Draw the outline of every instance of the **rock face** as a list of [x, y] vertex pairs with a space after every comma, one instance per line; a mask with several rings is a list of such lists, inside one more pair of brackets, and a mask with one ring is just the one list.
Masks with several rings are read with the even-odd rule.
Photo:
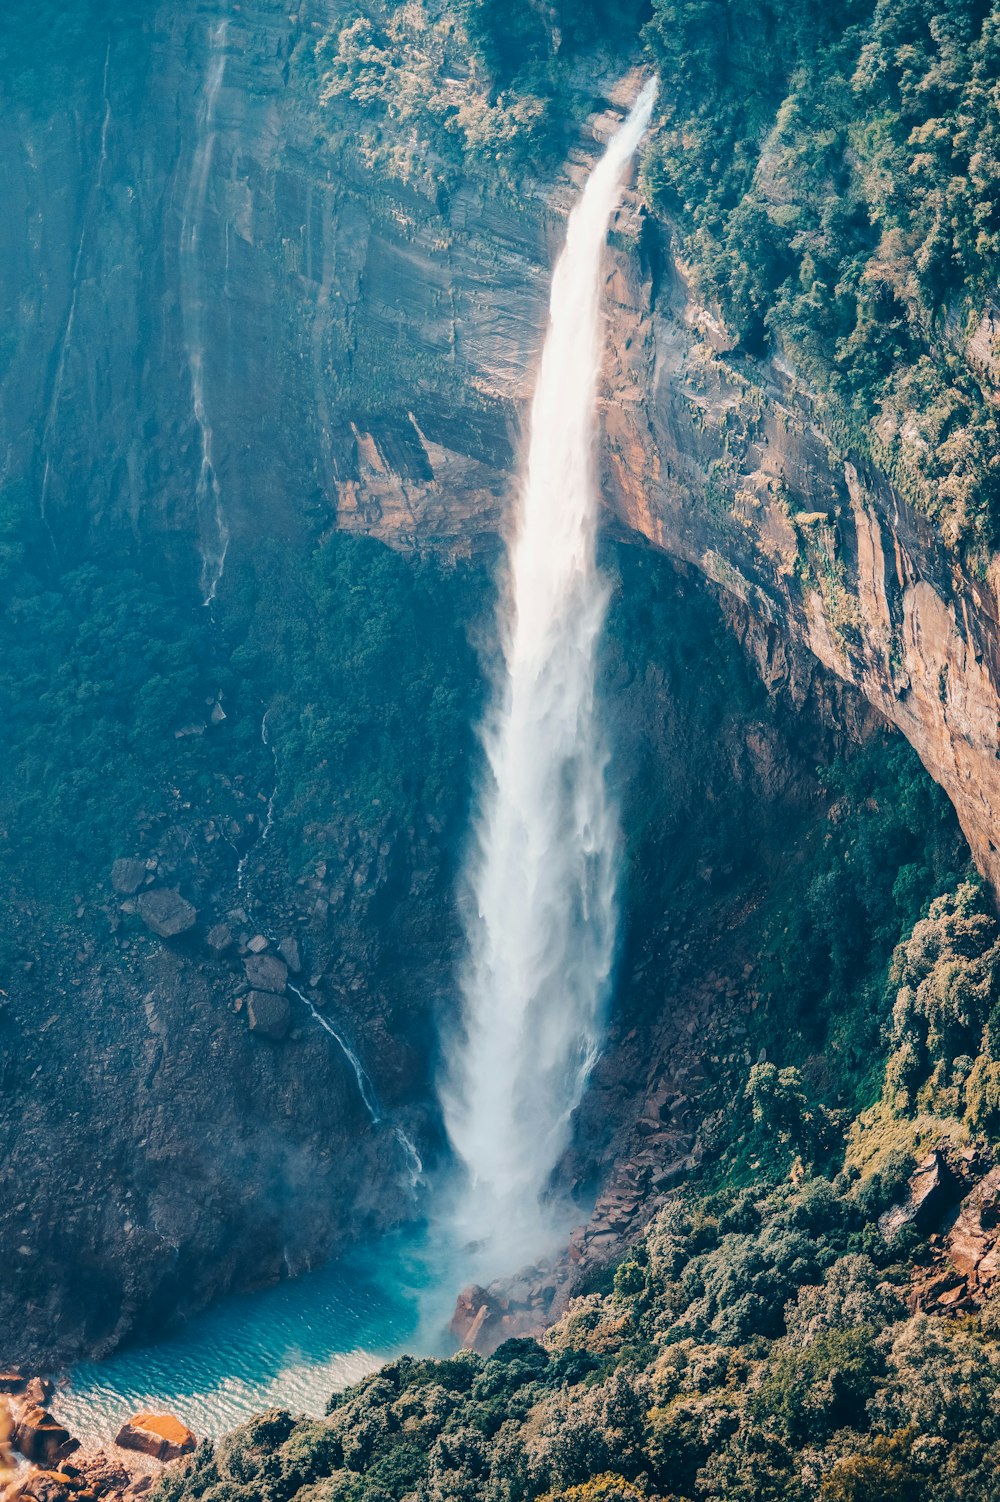
[[609, 287], [612, 309], [606, 384], [605, 482], [610, 506], [622, 523], [701, 571], [747, 604], [764, 639], [780, 636], [805, 647], [901, 730], [951, 798], [981, 870], [1000, 887], [1000, 636], [995, 565], [974, 579], [945, 548], [929, 522], [910, 510], [884, 476], [863, 466], [825, 436], [819, 403], [777, 357], [761, 365], [726, 354], [711, 315], [694, 298], [685, 275], [633, 200], [620, 217], [631, 250], [617, 253]]
[[195, 1436], [182, 1422], [172, 1415], [141, 1412], [135, 1415], [122, 1426], [116, 1437], [115, 1443], [122, 1448], [141, 1452], [166, 1463], [193, 1451], [196, 1446]]
[[111, 883], [115, 892], [127, 896], [135, 894], [144, 883], [147, 873], [145, 861], [139, 858], [120, 858], [114, 862], [111, 874]]
[[942, 1151], [936, 1150], [923, 1159], [909, 1179], [907, 1198], [900, 1204], [893, 1207], [879, 1219], [879, 1228], [886, 1241], [892, 1241], [905, 1226], [913, 1225], [925, 1233], [939, 1226], [948, 1209], [957, 1203], [962, 1191], [960, 1183], [953, 1174]]
[[158, 888], [140, 894], [137, 904], [139, 913], [147, 928], [162, 938], [173, 938], [191, 929], [197, 921], [197, 910], [182, 897], [177, 889]]

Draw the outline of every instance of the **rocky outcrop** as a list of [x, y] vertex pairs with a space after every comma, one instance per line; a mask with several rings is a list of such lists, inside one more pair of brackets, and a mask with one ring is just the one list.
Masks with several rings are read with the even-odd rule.
[[124, 1423], [116, 1436], [115, 1443], [122, 1448], [143, 1453], [163, 1462], [174, 1460], [192, 1452], [196, 1446], [196, 1439], [191, 1430], [173, 1415], [140, 1412]]
[[906, 1226], [913, 1226], [924, 1234], [939, 1226], [949, 1210], [957, 1203], [962, 1192], [961, 1182], [952, 1171], [942, 1150], [936, 1149], [923, 1159], [909, 1179], [907, 1198], [881, 1216], [878, 1223], [882, 1236], [890, 1243]]
[[13, 1442], [18, 1451], [27, 1459], [42, 1464], [50, 1464], [73, 1453], [78, 1445], [67, 1429], [43, 1408], [36, 1406], [26, 1406], [17, 1415], [13, 1431]]
[[802, 645], [833, 673], [857, 688], [877, 711], [903, 732], [951, 799], [981, 870], [1000, 888], [1000, 637], [996, 561], [972, 567], [947, 550], [931, 523], [911, 510], [885, 477], [836, 443], [821, 400], [778, 355], [759, 361], [736, 353], [715, 315], [698, 301], [687, 268], [671, 254], [669, 232], [651, 223], [635, 196], [620, 213], [608, 293], [611, 316], [605, 384], [604, 492], [617, 522], [700, 569], [715, 585], [743, 602], [766, 635]]

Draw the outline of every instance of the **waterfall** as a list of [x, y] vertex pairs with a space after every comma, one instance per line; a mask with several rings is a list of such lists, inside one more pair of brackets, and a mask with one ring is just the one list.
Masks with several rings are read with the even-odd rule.
[[542, 1202], [554, 1166], [567, 1144], [570, 1121], [598, 1052], [615, 946], [617, 822], [604, 785], [608, 752], [595, 711], [595, 656], [608, 595], [596, 563], [596, 395], [603, 348], [601, 306], [605, 241], [624, 171], [649, 123], [657, 86], [652, 79], [611, 141], [569, 219], [566, 244], [554, 270], [548, 326], [530, 419], [530, 438], [516, 530], [509, 547], [502, 639], [503, 671], [483, 733], [488, 770], [467, 877], [466, 962], [462, 975], [463, 1033], [454, 1046], [442, 1092], [447, 1129], [467, 1179], [456, 1211], [456, 1234], [479, 1248], [486, 1273], [508, 1270], [546, 1249], [554, 1219]]
[[198, 134], [185, 201], [180, 240], [179, 259], [182, 323], [190, 373], [193, 415], [200, 439], [200, 461], [196, 489], [196, 506], [202, 563], [201, 584], [204, 605], [212, 604], [225, 566], [229, 535], [213, 454], [213, 432], [206, 408], [205, 387], [205, 345], [203, 321], [203, 294], [200, 281], [198, 236], [207, 198], [207, 189], [215, 143], [215, 113], [226, 64], [225, 44], [229, 22], [223, 20], [211, 30], [209, 60], [198, 119]]

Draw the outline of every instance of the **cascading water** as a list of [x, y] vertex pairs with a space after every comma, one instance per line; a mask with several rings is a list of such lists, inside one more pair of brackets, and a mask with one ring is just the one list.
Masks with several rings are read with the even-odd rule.
[[203, 322], [203, 296], [200, 278], [199, 231], [206, 204], [208, 183], [215, 143], [215, 113], [225, 70], [228, 21], [222, 20], [211, 30], [209, 59], [198, 122], [198, 135], [185, 202], [179, 249], [181, 308], [191, 383], [193, 417], [200, 436], [200, 462], [195, 494], [202, 562], [201, 583], [204, 605], [212, 604], [225, 566], [229, 535], [213, 453], [214, 440], [205, 400], [205, 346]]
[[569, 221], [566, 244], [554, 271], [547, 334], [531, 413], [529, 450], [518, 523], [509, 551], [509, 587], [503, 633], [503, 678], [483, 737], [489, 768], [470, 871], [466, 926], [468, 957], [462, 980], [464, 1034], [455, 1047], [442, 1094], [449, 1137], [468, 1174], [456, 1215], [458, 1237], [479, 1247], [481, 1274], [508, 1270], [546, 1249], [554, 1218], [541, 1202], [554, 1167], [567, 1142], [570, 1120], [597, 1055], [615, 945], [617, 823], [604, 786], [608, 752], [595, 711], [595, 662], [608, 594], [596, 564], [596, 393], [602, 354], [601, 287], [605, 242], [622, 175], [650, 121], [657, 83], [650, 79], [594, 171]]

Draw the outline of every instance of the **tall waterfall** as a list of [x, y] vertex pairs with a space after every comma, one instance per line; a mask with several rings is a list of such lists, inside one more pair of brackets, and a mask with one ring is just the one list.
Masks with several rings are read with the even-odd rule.
[[193, 415], [200, 439], [200, 461], [196, 489], [196, 506], [202, 563], [201, 584], [204, 605], [212, 604], [223, 573], [230, 536], [214, 461], [214, 436], [205, 401], [205, 338], [203, 314], [204, 295], [200, 275], [199, 233], [206, 205], [208, 184], [216, 138], [216, 108], [225, 70], [228, 21], [223, 20], [210, 30], [210, 52], [198, 118], [198, 133], [184, 205], [179, 251], [181, 310], [190, 373]]
[[484, 1272], [508, 1270], [544, 1250], [553, 1226], [541, 1199], [569, 1134], [569, 1124], [599, 1049], [615, 944], [617, 823], [604, 785], [608, 754], [595, 709], [595, 664], [608, 593], [596, 564], [596, 394], [603, 349], [601, 303], [605, 241], [624, 170], [648, 125], [657, 88], [651, 79], [604, 153], [569, 220], [566, 244], [555, 268], [547, 333], [530, 419], [530, 442], [516, 530], [508, 552], [508, 587], [502, 631], [503, 673], [483, 736], [489, 768], [468, 875], [467, 960], [461, 980], [464, 1026], [442, 1093], [448, 1133], [469, 1179], [458, 1208], [456, 1233], [481, 1247]]

